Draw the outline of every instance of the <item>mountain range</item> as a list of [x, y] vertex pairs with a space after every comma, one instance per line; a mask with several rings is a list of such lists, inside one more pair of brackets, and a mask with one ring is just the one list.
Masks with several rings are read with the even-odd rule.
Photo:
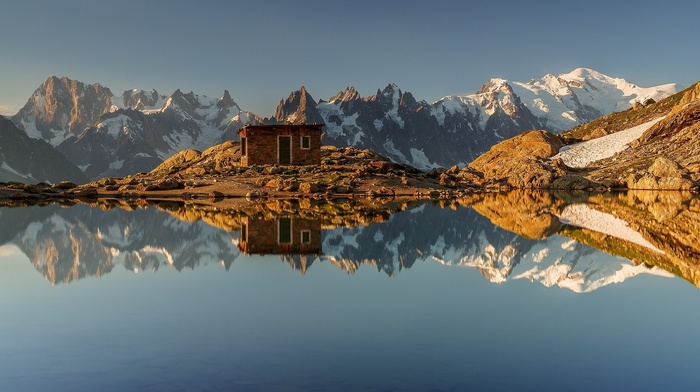
[[176, 91], [169, 96], [160, 95], [157, 91], [127, 90], [119, 97], [114, 96], [109, 89], [97, 84], [87, 85], [65, 77], [59, 78], [51, 76], [34, 93], [22, 109], [11, 120], [30, 137], [44, 140], [53, 146], [90, 178], [95, 179], [108, 176], [123, 176], [152, 169], [171, 155], [188, 148], [202, 150], [226, 140], [234, 138], [238, 129], [245, 124], [262, 121], [252, 113], [241, 110], [226, 90], [221, 98], [214, 98]]
[[29, 137], [46, 141], [91, 179], [149, 171], [170, 156], [184, 149], [202, 150], [224, 141], [237, 139], [236, 131], [243, 125], [251, 123], [326, 123], [323, 143], [339, 146], [351, 145], [370, 149], [399, 163], [406, 163], [422, 169], [466, 164], [498, 142], [529, 129], [542, 129], [559, 132], [609, 113], [630, 108], [634, 103], [660, 99], [676, 92], [679, 86], [669, 84], [646, 88], [584, 68], [557, 76], [549, 75], [524, 83], [491, 78], [475, 94], [448, 96], [432, 103], [417, 99], [392, 83], [372, 95], [363, 97], [351, 86], [328, 99], [316, 101], [303, 86], [280, 102], [273, 117], [265, 118], [240, 108], [226, 90], [221, 97], [213, 98], [177, 90], [167, 97], [154, 90], [128, 90], [116, 97], [109, 89], [98, 84], [89, 85], [66, 78], [49, 77], [10, 120]]

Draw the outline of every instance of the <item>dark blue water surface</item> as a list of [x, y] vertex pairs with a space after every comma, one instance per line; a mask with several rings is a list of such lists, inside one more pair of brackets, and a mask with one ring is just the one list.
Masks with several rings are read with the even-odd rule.
[[[497, 227], [470, 208], [446, 209], [426, 204], [418, 209], [392, 215], [386, 222], [361, 227], [321, 229], [321, 252], [306, 256], [247, 254], [239, 248], [242, 240], [253, 241], [254, 223], [246, 222], [247, 240], [238, 225], [226, 230], [201, 220], [186, 222], [156, 208], [106, 211], [85, 206], [0, 209], [2, 246], [0, 252], [0, 391], [399, 391], [539, 391], [696, 390], [700, 376], [696, 366], [700, 353], [700, 291], [694, 285], [656, 268], [646, 268], [556, 235], [540, 240], [525, 239]], [[303, 224], [291, 222], [292, 239], [298, 239], [293, 228]]]

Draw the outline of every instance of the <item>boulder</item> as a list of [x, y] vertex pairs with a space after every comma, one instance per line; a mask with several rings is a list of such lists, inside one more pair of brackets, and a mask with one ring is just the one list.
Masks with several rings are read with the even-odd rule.
[[459, 167], [456, 165], [449, 168], [449, 169], [444, 172], [449, 175], [454, 175], [458, 173], [459, 171]]
[[687, 190], [693, 188], [695, 185], [691, 179], [688, 171], [684, 168], [674, 161], [664, 157], [658, 157], [646, 171], [629, 175], [627, 181], [628, 189], [668, 190]]
[[474, 170], [481, 173], [486, 182], [503, 182], [512, 187], [521, 189], [530, 188], [548, 188], [554, 180], [565, 173], [561, 162], [548, 160], [548, 158], [556, 154], [563, 145], [562, 141], [556, 136], [546, 131], [532, 130], [499, 143], [494, 146], [487, 152], [472, 162], [469, 167]]
[[98, 192], [97, 189], [91, 187], [87, 187], [89, 188], [75, 189], [72, 193], [72, 195], [76, 197], [89, 198], [93, 198], [98, 196]]
[[219, 200], [222, 200], [225, 196], [226, 195], [222, 192], [215, 190], [210, 192], [209, 193], [208, 195], [209, 199]]
[[375, 168], [376, 169], [381, 173], [386, 173], [391, 169], [392, 165], [390, 162], [386, 161], [371, 161], [369, 164], [370, 166]]
[[115, 185], [116, 183], [116, 182], [113, 178], [107, 177], [106, 177], [99, 180], [98, 183], [101, 186], [106, 186]]
[[277, 177], [273, 178], [266, 183], [265, 186], [266, 187], [274, 189], [281, 188], [283, 181], [284, 180], [280, 177]]
[[153, 170], [152, 169], [152, 173], [161, 172], [169, 172], [179, 167], [185, 166], [195, 161], [201, 157], [201, 152], [191, 149], [187, 149], [179, 152], [167, 159]]
[[72, 189], [77, 187], [77, 184], [74, 183], [69, 181], [61, 181], [60, 183], [55, 186], [55, 188], [62, 189]]
[[319, 191], [319, 189], [318, 184], [314, 183], [306, 182], [301, 182], [298, 187], [298, 191], [301, 193], [309, 194], [310, 193], [315, 193]]
[[161, 190], [166, 190], [179, 189], [183, 187], [183, 185], [178, 181], [172, 178], [167, 178], [157, 183], [157, 188]]
[[658, 157], [649, 168], [647, 171], [657, 177], [663, 177], [682, 178], [688, 176], [688, 172], [677, 163], [674, 161], [664, 157]]
[[590, 133], [582, 137], [582, 140], [585, 141], [594, 139], [602, 137], [607, 135], [608, 133], [605, 128], [601, 127], [599, 127], [595, 129]]

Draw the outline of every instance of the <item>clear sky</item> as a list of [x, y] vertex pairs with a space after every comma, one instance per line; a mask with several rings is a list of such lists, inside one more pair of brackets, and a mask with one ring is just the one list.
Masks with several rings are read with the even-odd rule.
[[316, 100], [326, 99], [347, 86], [354, 86], [365, 97], [393, 82], [416, 97], [431, 102], [447, 95], [472, 93], [491, 77], [523, 81], [586, 67], [645, 86], [675, 82], [685, 86], [700, 80], [700, 22], [700, 2], [694, 1], [484, 1], [382, 1], [378, 0], [310, 1], [236, 1], [64, 0], [60, 1], [0, 0], [0, 114], [14, 114], [49, 75], [64, 76], [86, 83], [100, 83], [117, 95], [130, 88], [152, 89], [168, 95], [175, 90], [220, 97], [226, 88], [241, 107], [263, 116], [271, 116], [278, 102], [303, 84]]

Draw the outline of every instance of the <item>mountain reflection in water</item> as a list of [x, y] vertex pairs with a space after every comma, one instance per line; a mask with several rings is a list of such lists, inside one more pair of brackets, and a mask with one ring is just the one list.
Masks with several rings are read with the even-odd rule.
[[489, 282], [500, 283], [515, 279], [526, 279], [548, 287], [557, 286], [577, 292], [586, 292], [642, 274], [682, 277], [698, 286], [700, 253], [697, 234], [700, 228], [700, 200], [689, 193], [640, 191], [597, 195], [521, 191], [502, 194], [489, 194], [431, 204], [392, 204], [387, 207], [351, 202], [342, 203], [273, 201], [220, 211], [171, 203], [145, 208], [77, 205], [67, 208], [56, 205], [0, 209], [0, 219], [5, 222], [0, 229], [0, 244], [16, 244], [44, 277], [52, 283], [67, 283], [90, 276], [103, 276], [119, 265], [131, 271], [156, 271], [167, 266], [178, 270], [219, 263], [227, 270], [236, 259], [253, 254], [275, 255], [303, 274], [316, 262], [328, 262], [351, 274], [366, 264], [392, 277], [420, 262], [438, 262], [446, 265], [476, 268]]

